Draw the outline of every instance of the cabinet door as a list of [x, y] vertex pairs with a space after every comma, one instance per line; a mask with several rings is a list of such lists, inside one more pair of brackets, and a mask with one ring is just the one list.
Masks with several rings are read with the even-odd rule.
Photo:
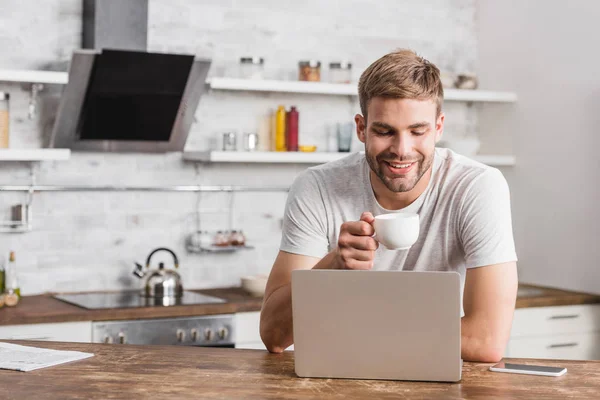
[[92, 325], [91, 321], [86, 321], [82, 322], [48, 323], [42, 324], [10, 325], [0, 326], [0, 339], [25, 340], [38, 340], [53, 341], [76, 342], [91, 343], [92, 333]]
[[508, 342], [506, 357], [517, 358], [567, 359], [572, 360], [600, 360], [600, 333], [584, 333], [555, 335], [531, 337], [521, 337], [512, 339]]
[[245, 349], [266, 349], [260, 337], [260, 312], [245, 312], [235, 314], [236, 335], [235, 342], [236, 343], [235, 347]]
[[[267, 350], [260, 336], [260, 312], [245, 312], [245, 313], [236, 313], [236, 330], [235, 347], [242, 349], [260, 349]], [[286, 349], [286, 351], [292, 350], [294, 349], [293, 345]]]
[[538, 307], [518, 309], [515, 311], [511, 333], [511, 338], [522, 337], [527, 337], [539, 335], [554, 335], [572, 333], [579, 333], [600, 331], [600, 305], [578, 305], [568, 306]]

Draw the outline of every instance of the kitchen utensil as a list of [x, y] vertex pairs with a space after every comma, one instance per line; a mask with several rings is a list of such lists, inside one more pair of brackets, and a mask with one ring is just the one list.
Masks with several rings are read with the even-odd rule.
[[245, 133], [244, 136], [244, 149], [247, 151], [253, 151], [257, 150], [259, 143], [259, 138], [257, 133]]
[[140, 278], [146, 277], [146, 281], [145, 286], [141, 294], [147, 297], [162, 298], [166, 298], [181, 297], [183, 293], [183, 288], [180, 275], [173, 269], [165, 268], [164, 262], [159, 263], [158, 269], [150, 269], [150, 264], [152, 256], [159, 251], [167, 251], [172, 255], [174, 262], [174, 268], [179, 268], [179, 262], [175, 252], [167, 248], [157, 248], [150, 253], [146, 262], [146, 272], [141, 264], [135, 262], [136, 268], [133, 273]]

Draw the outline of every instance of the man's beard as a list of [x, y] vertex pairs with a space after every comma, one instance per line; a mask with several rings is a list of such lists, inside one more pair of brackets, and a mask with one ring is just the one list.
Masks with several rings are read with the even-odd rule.
[[[365, 152], [367, 161], [371, 169], [385, 186], [391, 191], [396, 193], [405, 192], [412, 190], [431, 166], [433, 161], [433, 156], [429, 157], [417, 156], [406, 156], [402, 157], [398, 160], [398, 158], [389, 153], [384, 153], [377, 156], [370, 154], [365, 145]], [[413, 167], [407, 176], [402, 178], [396, 178], [392, 179], [385, 175], [380, 164], [384, 161], [392, 161], [401, 161], [416, 162], [417, 165]], [[417, 168], [416, 173], [413, 169]]]

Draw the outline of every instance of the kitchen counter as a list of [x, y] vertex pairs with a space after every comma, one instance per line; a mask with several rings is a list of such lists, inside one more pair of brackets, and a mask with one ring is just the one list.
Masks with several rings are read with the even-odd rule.
[[532, 399], [596, 398], [600, 392], [600, 361], [574, 361], [524, 360], [514, 359], [509, 361], [514, 362], [567, 367], [567, 373], [560, 377], [548, 377], [488, 372], [489, 364], [464, 362], [462, 382], [457, 383], [408, 382], [398, 381], [297, 378], [294, 372], [294, 353], [270, 354], [266, 351], [191, 347], [114, 345], [43, 342], [10, 341], [19, 344], [65, 350], [75, 350], [95, 353], [92, 358], [29, 372], [0, 370], [0, 397], [19, 399], [34, 398], [55, 399], [78, 398], [195, 398], [212, 399], [259, 398], [263, 399], [340, 398], [417, 398], [438, 399], [491, 398]]
[[0, 325], [11, 325], [84, 321], [103, 321], [160, 318], [166, 318], [196, 316], [234, 313], [260, 310], [262, 303], [262, 298], [253, 297], [246, 293], [243, 289], [234, 287], [191, 291], [225, 299], [226, 303], [189, 305], [162, 307], [146, 307], [111, 309], [89, 310], [55, 299], [48, 294], [33, 296], [24, 296], [16, 307], [4, 307], [0, 309]]
[[[200, 290], [194, 290], [196, 292], [226, 299], [227, 303], [162, 307], [152, 307], [98, 310], [89, 310], [52, 298], [49, 294], [23, 297], [17, 307], [12, 308], [6, 307], [0, 309], [0, 325], [10, 325], [83, 321], [128, 320], [134, 319], [165, 318], [223, 314], [240, 312], [259, 311], [262, 304], [262, 298], [252, 297], [239, 287]], [[600, 303], [600, 296], [579, 293], [527, 285], [520, 285], [516, 308], [536, 307]]]
[[524, 284], [519, 284], [519, 290], [516, 303], [516, 308], [542, 307], [589, 304], [596, 304], [600, 303], [600, 296], [556, 289]]

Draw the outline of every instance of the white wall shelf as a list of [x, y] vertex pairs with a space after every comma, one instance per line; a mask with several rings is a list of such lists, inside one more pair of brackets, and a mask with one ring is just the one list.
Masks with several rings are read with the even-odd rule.
[[[318, 164], [329, 162], [345, 157], [350, 153], [307, 152], [247, 152], [225, 151], [185, 151], [183, 155], [184, 160], [208, 163], [295, 163]], [[478, 161], [493, 166], [512, 166], [516, 164], [515, 156], [494, 155], [479, 155], [472, 158]]]
[[[270, 92], [334, 95], [357, 96], [357, 84], [335, 84], [320, 82], [285, 81], [269, 80], [253, 80], [229, 78], [211, 78], [206, 83], [215, 90]], [[66, 84], [68, 80], [68, 72], [62, 72], [27, 70], [0, 70], [0, 82], [18, 82], [52, 84]], [[517, 102], [517, 93], [479, 90], [469, 90], [445, 89], [445, 100], [450, 101], [481, 102]]]
[[69, 149], [0, 149], [0, 161], [65, 161], [70, 158], [71, 150]]
[[68, 73], [66, 72], [43, 71], [35, 70], [0, 70], [0, 82], [20, 82], [31, 83], [54, 84], [66, 84], [68, 81]]
[[[254, 80], [227, 78], [212, 78], [207, 81], [213, 90], [246, 91], [269, 92], [299, 93], [308, 94], [338, 95], [357, 96], [357, 84], [336, 84], [317, 82], [285, 81], [267, 80]], [[516, 93], [478, 90], [469, 90], [445, 89], [445, 100], [451, 101], [486, 102], [517, 102], [517, 97]]]

